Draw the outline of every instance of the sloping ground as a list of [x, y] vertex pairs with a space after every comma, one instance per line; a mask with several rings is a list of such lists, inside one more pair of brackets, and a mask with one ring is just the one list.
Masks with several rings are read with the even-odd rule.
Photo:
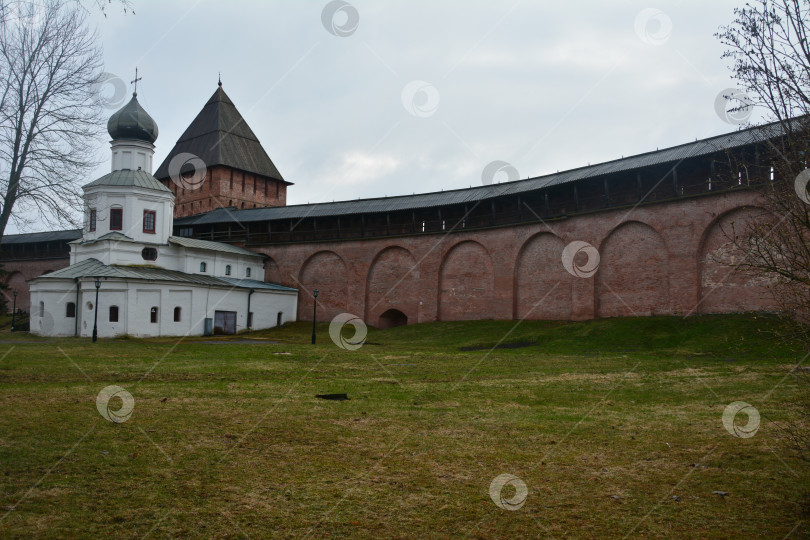
[[[0, 353], [0, 536], [301, 537], [487, 538], [500, 537], [807, 537], [808, 517], [802, 508], [810, 474], [787, 444], [783, 427], [796, 418], [798, 404], [808, 393], [791, 371], [805, 353], [772, 339], [784, 329], [771, 317], [719, 317], [618, 319], [565, 324], [533, 322], [436, 323], [369, 332], [367, 343], [354, 351], [341, 349], [330, 339], [326, 323], [318, 327], [318, 346], [309, 345], [311, 326], [301, 323], [250, 336], [278, 344], [237, 342], [214, 347], [196, 340], [40, 341], [27, 335], [1, 335]], [[104, 419], [97, 406], [101, 389], [117, 384], [132, 396], [132, 412], [119, 424]], [[724, 428], [723, 413], [735, 401], [746, 401], [760, 414], [757, 429], [745, 432], [746, 413]], [[522, 342], [538, 344], [519, 348], [461, 352], [458, 348]], [[119, 393], [101, 411], [117, 411], [128, 395]], [[315, 395], [347, 393], [349, 401], [320, 400]]]

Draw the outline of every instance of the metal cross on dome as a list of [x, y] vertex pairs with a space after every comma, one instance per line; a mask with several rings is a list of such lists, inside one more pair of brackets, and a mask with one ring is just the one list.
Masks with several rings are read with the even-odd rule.
[[130, 83], [135, 85], [134, 86], [134, 90], [133, 95], [137, 97], [137, 85], [138, 81], [142, 80], [142, 77], [138, 78], [138, 69], [136, 66], [135, 75], [135, 79]]

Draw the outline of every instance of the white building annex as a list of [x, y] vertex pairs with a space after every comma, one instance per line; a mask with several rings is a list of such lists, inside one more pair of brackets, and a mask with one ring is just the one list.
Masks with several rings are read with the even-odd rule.
[[264, 281], [264, 256], [224, 243], [172, 236], [175, 195], [152, 175], [152, 161], [158, 130], [154, 121], [139, 104], [135, 92], [131, 101], [109, 119], [108, 130], [112, 140], [112, 172], [84, 186], [85, 222], [81, 239], [71, 242], [70, 266], [30, 280], [31, 300], [31, 332], [45, 336], [91, 336], [96, 325], [98, 337], [129, 335], [139, 337], [201, 335], [209, 333], [234, 333], [248, 329], [265, 329], [296, 320], [298, 290]]

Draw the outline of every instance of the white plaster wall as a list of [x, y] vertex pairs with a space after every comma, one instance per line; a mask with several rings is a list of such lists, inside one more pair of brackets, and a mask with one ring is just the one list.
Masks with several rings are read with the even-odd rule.
[[[171, 244], [145, 244], [116, 240], [103, 240], [89, 244], [71, 243], [71, 265], [92, 257], [105, 264], [134, 265], [150, 265], [181, 272], [219, 277], [226, 277], [225, 271], [228, 264], [232, 266], [231, 278], [246, 279], [246, 270], [249, 266], [252, 270], [250, 279], [264, 280], [264, 259], [260, 256], [240, 255], [210, 250], [193, 249]], [[145, 261], [142, 257], [142, 251], [145, 246], [157, 248], [158, 258], [154, 261]], [[206, 272], [200, 272], [200, 262], [206, 262], [207, 266]]]
[[[246, 279], [246, 267], [252, 267], [251, 279], [263, 281], [264, 275], [264, 258], [259, 256], [240, 255], [222, 252], [185, 248], [184, 259], [185, 263], [183, 271], [187, 273], [207, 275], [218, 277], [228, 277]], [[205, 262], [207, 266], [206, 272], [200, 272], [200, 262]], [[227, 276], [225, 272], [228, 263], [232, 266], [231, 276]]]
[[[30, 330], [32, 334], [51, 336], [74, 336], [76, 319], [66, 317], [67, 304], [71, 302], [76, 303], [76, 286], [72, 280], [60, 280], [43, 284], [36, 288], [32, 286], [31, 291], [31, 297], [32, 305], [30, 321]], [[40, 312], [40, 302], [44, 303], [44, 311]]]
[[149, 142], [130, 139], [118, 139], [110, 142], [112, 154], [111, 166], [111, 171], [124, 170], [136, 170], [140, 168], [150, 174], [152, 173], [152, 162], [155, 146]]
[[[110, 209], [120, 207], [123, 211], [122, 228], [119, 232], [139, 242], [154, 243], [165, 243], [172, 232], [173, 219], [174, 196], [171, 192], [124, 186], [96, 186], [85, 189], [85, 218], [83, 237], [85, 241], [92, 240], [111, 232], [109, 219]], [[143, 210], [152, 210], [156, 212], [156, 232], [152, 234], [143, 232]], [[90, 209], [96, 208], [96, 231], [89, 231]]]
[[[98, 300], [98, 336], [107, 338], [127, 334], [128, 323], [127, 310], [127, 300], [128, 296], [126, 284], [121, 282], [113, 282], [102, 280]], [[96, 291], [92, 280], [82, 282], [81, 295], [82, 300], [81, 304], [80, 335], [90, 337], [93, 331], [95, 312], [95, 301]], [[118, 306], [119, 317], [118, 322], [109, 322], [110, 306]]]
[[252, 329], [257, 330], [275, 327], [277, 322], [277, 313], [282, 312], [282, 324], [295, 321], [297, 313], [297, 293], [266, 292], [257, 290], [253, 295], [251, 299], [251, 310], [253, 313], [253, 324]]
[[[171, 283], [128, 282], [110, 279], [101, 281], [98, 304], [98, 334], [101, 339], [129, 334], [138, 337], [202, 335], [204, 330], [204, 319], [209, 317], [213, 319], [216, 311], [233, 311], [237, 313], [237, 333], [247, 329], [248, 289], [209, 288]], [[31, 282], [32, 307], [31, 329], [34, 334], [52, 336], [73, 336], [76, 320], [66, 317], [67, 302], [76, 302], [76, 284], [71, 280], [45, 280]], [[282, 312], [282, 324], [296, 320], [297, 306], [297, 292], [256, 290], [251, 298], [251, 310], [253, 314], [253, 330], [276, 327], [277, 312]], [[77, 308], [79, 331], [82, 337], [91, 337], [94, 323], [96, 290], [92, 279], [84, 279], [80, 284], [80, 298]], [[119, 322], [109, 322], [109, 308], [114, 305], [119, 307]], [[158, 307], [158, 323], [150, 323], [150, 311], [153, 306]], [[181, 306], [181, 321], [174, 322], [174, 309]], [[40, 300], [45, 303], [45, 317], [40, 317], [38, 309]]]

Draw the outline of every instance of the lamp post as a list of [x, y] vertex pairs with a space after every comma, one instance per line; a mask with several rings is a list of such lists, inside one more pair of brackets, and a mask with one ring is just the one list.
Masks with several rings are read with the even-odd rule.
[[14, 290], [13, 293], [13, 304], [12, 315], [11, 328], [11, 332], [15, 332], [15, 328], [16, 306], [16, 299], [18, 294], [18, 290]]
[[97, 277], [95, 280], [95, 284], [96, 292], [94, 310], [94, 324], [92, 336], [92, 341], [93, 343], [97, 342], [97, 330], [98, 308], [98, 302], [100, 283], [100, 279]]
[[313, 316], [312, 337], [311, 342], [313, 345], [316, 344], [316, 319], [317, 303], [317, 299], [319, 292], [317, 288], [313, 292], [314, 301], [313, 302]]

